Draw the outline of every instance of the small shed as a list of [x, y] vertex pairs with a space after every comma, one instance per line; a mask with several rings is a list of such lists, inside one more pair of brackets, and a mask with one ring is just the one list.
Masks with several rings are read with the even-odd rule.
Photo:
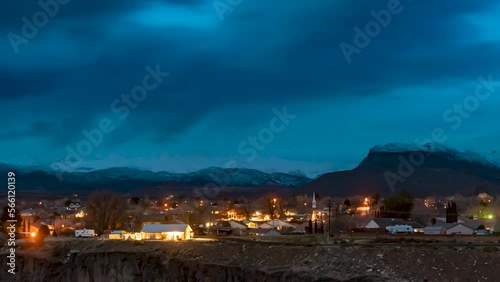
[[119, 240], [124, 239], [124, 234], [127, 233], [123, 230], [114, 230], [108, 235], [108, 239], [113, 240]]

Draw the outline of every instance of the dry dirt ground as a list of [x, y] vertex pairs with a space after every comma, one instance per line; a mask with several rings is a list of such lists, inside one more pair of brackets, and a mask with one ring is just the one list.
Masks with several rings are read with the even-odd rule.
[[378, 238], [334, 239], [333, 245], [325, 245], [310, 243], [303, 239], [299, 242], [284, 242], [283, 238], [269, 242], [226, 238], [220, 241], [207, 242], [199, 241], [171, 242], [144, 242], [140, 244], [127, 241], [105, 241], [93, 239], [80, 239], [47, 242], [44, 246], [22, 246], [20, 251], [41, 258], [62, 258], [72, 252], [84, 253], [105, 252], [163, 254], [181, 259], [202, 261], [211, 264], [233, 266], [259, 270], [266, 273], [290, 272], [307, 274], [307, 281], [500, 281], [500, 246], [497, 238], [488, 238], [470, 242], [465, 238], [436, 240], [384, 237]]

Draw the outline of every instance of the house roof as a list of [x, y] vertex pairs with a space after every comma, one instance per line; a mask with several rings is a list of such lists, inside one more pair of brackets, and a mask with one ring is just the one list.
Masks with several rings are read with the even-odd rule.
[[404, 225], [406, 224], [404, 220], [397, 218], [374, 218], [373, 220], [379, 227], [380, 228], [385, 228], [389, 226], [398, 225]]
[[442, 226], [426, 226], [424, 229], [424, 231], [440, 231], [446, 228]]
[[455, 224], [454, 224], [451, 226], [447, 228], [446, 229], [448, 230], [455, 227], [460, 226], [460, 225], [470, 229], [472, 230], [476, 230], [475, 229], [465, 224], [461, 223], [457, 223]]
[[220, 222], [220, 226], [224, 228], [239, 229], [246, 229], [248, 228], [247, 225], [244, 224], [236, 221], [231, 220], [229, 221], [224, 221]]
[[496, 224], [497, 224], [497, 220], [495, 219], [477, 219], [475, 220], [467, 220], [464, 224], [474, 229], [477, 229], [480, 225], [484, 225], [486, 229], [494, 229]]
[[354, 216], [354, 222], [357, 228], [364, 228], [373, 218], [365, 216]]
[[[445, 223], [446, 223], [446, 217], [439, 217], [437, 218], [436, 219], [438, 223], [440, 222]], [[464, 223], [465, 221], [459, 218], [458, 221], [458, 223]]]
[[440, 221], [437, 221], [435, 225], [435, 226], [439, 226], [443, 227], [447, 229], [456, 224], [452, 223], [448, 223]]
[[295, 227], [293, 225], [278, 219], [274, 219], [265, 223], [273, 227], [278, 227], [291, 228]]
[[244, 224], [234, 221], [229, 221], [230, 227], [236, 229], [247, 229], [247, 226]]
[[172, 232], [185, 232], [185, 230], [190, 227], [189, 226], [188, 224], [145, 224], [140, 232], [151, 233]]
[[114, 230], [109, 233], [111, 234], [120, 234], [127, 233], [123, 230]]
[[254, 229], [250, 229], [249, 233], [252, 234], [265, 234], [273, 231], [281, 234], [280, 232], [274, 229], [264, 228], [258, 228]]
[[260, 229], [274, 229], [273, 226], [267, 223], [264, 223], [260, 225], [257, 227]]
[[424, 225], [421, 224], [415, 221], [407, 221], [406, 224], [412, 226], [412, 228], [424, 228]]

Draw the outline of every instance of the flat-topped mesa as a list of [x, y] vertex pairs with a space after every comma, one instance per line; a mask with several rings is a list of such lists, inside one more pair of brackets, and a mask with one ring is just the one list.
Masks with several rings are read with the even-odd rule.
[[458, 161], [463, 161], [483, 165], [492, 168], [500, 169], [500, 164], [480, 154], [470, 151], [461, 151], [451, 148], [439, 143], [412, 144], [398, 143], [387, 143], [389, 144], [375, 146], [371, 149], [367, 158], [376, 154], [403, 154], [415, 152], [424, 152], [428, 155], [436, 155], [449, 160]]

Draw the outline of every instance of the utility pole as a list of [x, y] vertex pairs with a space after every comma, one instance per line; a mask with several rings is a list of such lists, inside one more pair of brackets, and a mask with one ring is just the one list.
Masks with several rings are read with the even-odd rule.
[[331, 221], [331, 212], [332, 204], [331, 199], [329, 199], [328, 206], [328, 228], [327, 241], [328, 245], [330, 243]]

